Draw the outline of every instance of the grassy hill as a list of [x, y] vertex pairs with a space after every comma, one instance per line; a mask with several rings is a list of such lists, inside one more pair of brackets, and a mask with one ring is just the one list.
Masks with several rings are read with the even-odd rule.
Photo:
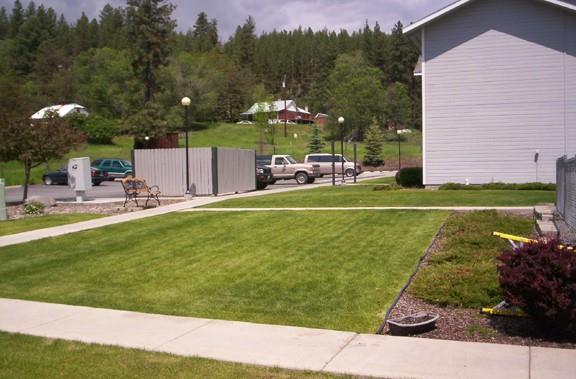
[[[207, 147], [212, 146], [245, 148], [258, 150], [258, 129], [252, 125], [242, 125], [217, 123], [209, 125], [206, 129], [190, 132], [190, 146], [195, 147]], [[99, 145], [85, 144], [77, 151], [73, 151], [64, 159], [50, 162], [34, 169], [31, 178], [32, 183], [39, 184], [44, 172], [57, 169], [66, 164], [68, 158], [89, 156], [93, 161], [98, 158], [109, 157], [131, 159], [132, 137], [122, 136], [116, 138], [113, 145]], [[302, 160], [308, 151], [307, 145], [311, 129], [310, 125], [288, 125], [287, 137], [283, 137], [283, 125], [278, 125], [276, 132], [276, 153], [291, 154], [298, 160]], [[406, 140], [402, 142], [402, 161], [417, 162], [421, 159], [421, 135], [418, 131], [406, 136]], [[0, 177], [5, 177], [9, 186], [23, 183], [24, 172], [23, 167], [18, 161], [0, 163]], [[384, 157], [387, 163], [395, 164], [397, 160], [397, 144], [393, 141], [386, 141], [384, 149]], [[358, 143], [358, 161], [362, 160], [365, 152], [364, 144]], [[351, 144], [345, 144], [345, 154], [352, 159], [353, 149]], [[328, 143], [324, 150], [329, 153], [330, 147]], [[340, 145], [338, 141], [336, 149], [339, 153]], [[393, 134], [389, 134], [387, 138], [393, 138]], [[271, 153], [271, 147], [266, 152]], [[183, 138], [180, 145], [183, 146]], [[394, 168], [393, 164], [390, 168]]]

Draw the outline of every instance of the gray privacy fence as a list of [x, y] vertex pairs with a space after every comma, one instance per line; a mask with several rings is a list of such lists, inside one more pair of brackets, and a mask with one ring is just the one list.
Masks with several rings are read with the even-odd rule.
[[[213, 148], [189, 148], [189, 172], [192, 195], [214, 195], [228, 193], [256, 190], [255, 150], [251, 150], [211, 147]], [[169, 149], [133, 150], [133, 163], [135, 176], [146, 180], [149, 185], [158, 185], [163, 196], [181, 196], [185, 194], [186, 188], [186, 178], [185, 169], [186, 165], [184, 148]]]
[[557, 160], [557, 168], [556, 172], [557, 178], [556, 203], [557, 210], [566, 222], [572, 229], [576, 230], [576, 157], [574, 157], [569, 159], [565, 156]]

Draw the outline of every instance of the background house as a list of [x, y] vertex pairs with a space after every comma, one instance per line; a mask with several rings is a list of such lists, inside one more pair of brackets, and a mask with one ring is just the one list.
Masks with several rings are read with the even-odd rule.
[[314, 121], [312, 114], [308, 110], [307, 108], [299, 108], [294, 100], [280, 100], [269, 103], [267, 102], [260, 103], [256, 103], [250, 107], [247, 111], [242, 113], [241, 116], [249, 120], [253, 119], [254, 114], [261, 112], [269, 113], [275, 117], [270, 119], [275, 122], [284, 122], [284, 120], [297, 123], [313, 123]]
[[325, 126], [328, 122], [329, 117], [327, 114], [321, 113], [317, 113], [314, 118], [316, 124], [320, 126]]
[[78, 104], [74, 104], [55, 105], [44, 108], [35, 113], [31, 117], [31, 119], [42, 119], [46, 118], [49, 113], [56, 113], [60, 117], [64, 117], [75, 114], [85, 115], [85, 116], [89, 115], [88, 110], [84, 107]]
[[576, 153], [576, 0], [460, 0], [405, 28], [405, 33], [417, 43], [421, 50], [422, 58], [415, 74], [422, 76], [423, 110], [423, 152], [424, 184], [430, 186], [451, 182], [485, 183], [494, 181], [511, 182], [555, 182], [555, 160], [562, 155]]

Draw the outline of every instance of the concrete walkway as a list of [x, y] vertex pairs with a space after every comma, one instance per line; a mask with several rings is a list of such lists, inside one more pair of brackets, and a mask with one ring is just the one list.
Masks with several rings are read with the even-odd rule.
[[8, 332], [141, 349], [187, 356], [196, 356], [220, 360], [295, 369], [390, 378], [476, 378], [537, 379], [541, 378], [574, 379], [576, 371], [576, 350], [540, 348], [531, 347], [359, 334], [349, 332], [171, 316], [6, 299], [0, 299], [0, 330]]
[[[231, 194], [212, 197], [197, 197], [192, 200], [151, 209], [144, 210], [113, 216], [71, 224], [36, 230], [10, 235], [0, 237], [0, 247], [8, 246], [32, 241], [46, 238], [53, 237], [125, 222], [156, 216], [202, 206], [230, 199], [264, 196], [272, 194], [302, 190], [331, 185], [330, 181], [325, 183], [313, 184], [301, 186], [292, 185], [288, 185], [284, 187], [276, 186], [276, 188], [237, 194]], [[361, 180], [369, 180], [386, 177], [393, 174], [384, 172], [386, 173], [376, 173], [364, 176]]]

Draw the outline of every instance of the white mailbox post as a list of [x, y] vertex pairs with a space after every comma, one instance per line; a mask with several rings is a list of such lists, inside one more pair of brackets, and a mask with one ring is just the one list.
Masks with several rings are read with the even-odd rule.
[[70, 188], [75, 191], [77, 202], [83, 202], [85, 198], [85, 191], [86, 191], [92, 188], [90, 158], [86, 157], [79, 158], [73, 158], [68, 161], [68, 183]]

